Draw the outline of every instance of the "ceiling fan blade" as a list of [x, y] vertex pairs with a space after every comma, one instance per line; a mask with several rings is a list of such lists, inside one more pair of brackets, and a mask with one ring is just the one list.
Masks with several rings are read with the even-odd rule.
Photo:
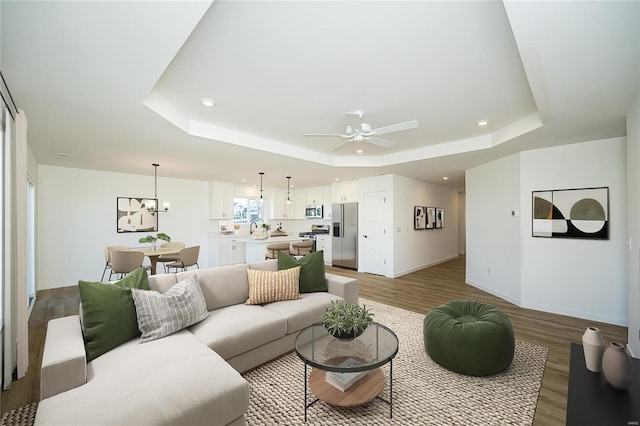
[[347, 117], [347, 121], [353, 132], [356, 133], [362, 130], [362, 113], [358, 111], [350, 113], [345, 113], [346, 117]]
[[338, 134], [302, 134], [302, 136], [306, 136], [317, 137], [315, 136], [322, 137], [348, 137], [348, 135]]
[[372, 136], [368, 138], [369, 143], [385, 148], [389, 148], [395, 144], [394, 142], [384, 139]]
[[387, 126], [371, 130], [371, 133], [376, 135], [381, 135], [396, 132], [404, 131], [414, 129], [419, 127], [419, 123], [415, 120], [410, 121]]
[[348, 139], [341, 142], [332, 148], [331, 150], [334, 151], [336, 150], [345, 144], [351, 141], [351, 139]]

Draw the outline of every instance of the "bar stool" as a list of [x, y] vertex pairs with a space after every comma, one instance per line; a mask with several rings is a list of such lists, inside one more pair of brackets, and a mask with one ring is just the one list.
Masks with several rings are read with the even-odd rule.
[[272, 259], [277, 259], [277, 253], [281, 251], [284, 252], [289, 253], [290, 247], [289, 243], [287, 242], [285, 243], [279, 243], [271, 244], [266, 247], [267, 251], [267, 253], [265, 256], [265, 260]]

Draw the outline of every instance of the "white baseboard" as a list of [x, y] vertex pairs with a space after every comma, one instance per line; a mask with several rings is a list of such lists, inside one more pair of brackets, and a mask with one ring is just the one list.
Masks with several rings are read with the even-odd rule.
[[433, 266], [452, 260], [459, 258], [459, 255], [455, 255], [449, 257], [432, 262], [413, 268], [395, 273], [391, 274], [393, 275], [388, 278], [397, 278], [401, 276], [427, 268]]
[[470, 280], [466, 279], [465, 283], [486, 292], [498, 297], [509, 302], [518, 306], [521, 306], [521, 300], [505, 293], [500, 292], [488, 287]]

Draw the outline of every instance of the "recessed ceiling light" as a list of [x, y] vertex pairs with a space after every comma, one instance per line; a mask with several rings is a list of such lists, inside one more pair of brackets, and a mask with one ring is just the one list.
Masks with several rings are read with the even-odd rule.
[[476, 122], [477, 126], [483, 127], [489, 124], [489, 120], [484, 119]]
[[246, 182], [246, 179], [241, 179], [242, 182]]
[[362, 149], [358, 149], [355, 151], [359, 154], [363, 153], [363, 150]]
[[65, 158], [70, 156], [70, 154], [68, 153], [62, 152], [58, 152], [56, 155], [60, 157], [65, 157]]
[[441, 179], [445, 180], [448, 180], [448, 177], [446, 176]]
[[201, 98], [201, 100], [200, 101], [203, 106], [210, 108], [214, 107], [216, 104], [216, 103], [213, 99], [209, 98]]
[[339, 178], [334, 178], [334, 181], [339, 181]]

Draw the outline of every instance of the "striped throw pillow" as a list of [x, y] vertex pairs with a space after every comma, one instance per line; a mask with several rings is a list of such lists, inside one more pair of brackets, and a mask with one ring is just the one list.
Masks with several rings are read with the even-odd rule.
[[255, 305], [278, 301], [299, 299], [300, 297], [298, 290], [299, 283], [300, 267], [279, 271], [274, 271], [247, 269], [247, 273], [249, 285], [249, 297], [246, 302], [247, 305]]
[[140, 343], [148, 342], [174, 333], [196, 323], [201, 321], [209, 316], [203, 293], [196, 279], [192, 276], [174, 285], [166, 293], [160, 293], [155, 291], [132, 289], [132, 294], [135, 305], [139, 331], [142, 333]]

